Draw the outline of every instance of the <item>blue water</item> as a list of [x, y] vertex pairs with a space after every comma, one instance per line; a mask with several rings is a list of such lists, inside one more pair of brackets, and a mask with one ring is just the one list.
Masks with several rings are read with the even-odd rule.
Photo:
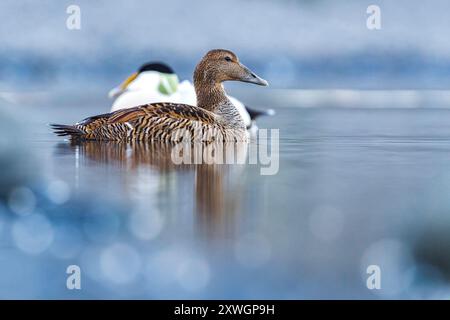
[[[77, 99], [50, 95], [40, 100], [35, 98], [20, 107], [21, 113], [36, 115], [17, 122], [2, 116], [2, 121], [20, 128], [20, 135], [3, 132], [2, 164], [6, 169], [2, 174], [2, 204], [0, 208], [0, 298], [274, 298], [300, 299], [321, 298], [448, 298], [450, 273], [449, 201], [450, 183], [450, 109], [429, 105], [419, 108], [401, 108], [392, 103], [380, 108], [368, 108], [363, 104], [354, 108], [337, 107], [331, 103], [326, 107], [306, 108], [279, 100], [272, 106], [278, 114], [259, 120], [259, 128], [280, 129], [279, 170], [275, 175], [261, 175], [261, 165], [198, 165], [176, 166], [167, 160], [164, 150], [144, 145], [129, 146], [113, 143], [95, 143], [73, 144], [53, 135], [44, 124], [51, 122], [71, 123], [91, 114], [104, 112], [108, 105], [99, 103], [99, 93]], [[81, 270], [82, 290], [67, 290], [66, 267], [77, 264]], [[381, 269], [381, 290], [369, 290], [366, 285], [368, 265], [378, 265]], [[4, 101], [10, 115], [15, 114], [20, 106]], [[242, 95], [241, 99], [252, 102], [256, 97]]]
[[[77, 1], [81, 11], [81, 30], [69, 30], [66, 25], [68, 3], [41, 3], [25, 0], [0, 3], [0, 218], [0, 298], [358, 298], [449, 298], [450, 273], [450, 199], [450, 91], [449, 24], [447, 0], [376, 1], [381, 11], [381, 30], [366, 28], [367, 8], [373, 2], [359, 1], [196, 1], [186, 8], [185, 1], [151, 1], [129, 0], [126, 7], [114, 1]], [[171, 65], [182, 79], [191, 79], [196, 62], [211, 48], [233, 49], [242, 62], [271, 83], [269, 89], [254, 88], [240, 84], [226, 84], [226, 88], [252, 108], [275, 108], [277, 115], [259, 120], [259, 128], [279, 129], [279, 170], [273, 175], [261, 175], [262, 165], [175, 165], [168, 159], [167, 150], [153, 146], [106, 143], [73, 144], [50, 133], [47, 123], [71, 123], [111, 109], [105, 94], [147, 61], [162, 61]], [[81, 270], [81, 290], [68, 290], [66, 268], [76, 264]], [[381, 290], [369, 290], [366, 285], [368, 266], [380, 266]]]

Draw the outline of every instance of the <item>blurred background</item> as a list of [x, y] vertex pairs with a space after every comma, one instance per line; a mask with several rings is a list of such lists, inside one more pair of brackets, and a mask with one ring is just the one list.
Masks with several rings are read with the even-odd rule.
[[[0, 5], [0, 298], [137, 298], [312, 299], [316, 298], [389, 299], [448, 299], [450, 295], [450, 162], [450, 37], [449, 2], [444, 0], [348, 1], [307, 0], [147, 1], [3, 1]], [[161, 60], [171, 65], [182, 79], [191, 79], [194, 67], [204, 53], [213, 48], [227, 48], [237, 53], [242, 62], [271, 83], [268, 89], [240, 83], [225, 83], [228, 91], [248, 105], [259, 109], [273, 108], [277, 115], [259, 120], [259, 128], [280, 129], [279, 172], [273, 176], [260, 176], [260, 165], [212, 166], [205, 165], [175, 166], [167, 160], [167, 151], [146, 146], [108, 143], [71, 143], [51, 134], [47, 123], [73, 123], [91, 115], [109, 112], [112, 102], [106, 94], [146, 61]], [[82, 268], [82, 290], [66, 289], [66, 267], [75, 264]], [[366, 8], [373, 3], [381, 8], [381, 30], [368, 30]], [[81, 30], [69, 30], [66, 25], [68, 5], [78, 5], [81, 10]], [[368, 265], [381, 267], [381, 290], [369, 290], [366, 285]]]
[[[262, 0], [194, 1], [188, 4], [181, 0], [161, 1], [61, 1], [43, 1], [37, 4], [33, 1], [6, 1], [1, 4], [0, 84], [2, 88], [28, 87], [35, 88], [81, 85], [89, 87], [111, 84], [111, 80], [120, 78], [139, 67], [141, 63], [150, 60], [164, 60], [171, 64], [183, 79], [190, 79], [195, 65], [204, 53], [212, 48], [227, 48], [238, 53], [241, 59], [271, 80], [271, 85], [278, 88], [404, 88], [448, 88], [450, 83], [450, 41], [447, 35], [450, 25], [447, 18], [448, 2], [444, 0], [433, 0], [431, 4], [419, 0], [379, 1], [364, 1], [290, 0], [278, 1]], [[381, 7], [382, 29], [370, 31], [366, 26], [366, 9], [372, 3]], [[81, 30], [67, 30], [66, 25], [66, 9], [72, 3], [81, 7]], [[91, 80], [87, 85], [86, 76]]]

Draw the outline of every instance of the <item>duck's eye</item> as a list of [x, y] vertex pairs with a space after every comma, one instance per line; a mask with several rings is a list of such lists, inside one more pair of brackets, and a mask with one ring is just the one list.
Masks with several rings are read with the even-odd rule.
[[225, 56], [225, 60], [229, 62], [233, 61], [232, 60], [231, 58], [227, 56], [226, 58]]

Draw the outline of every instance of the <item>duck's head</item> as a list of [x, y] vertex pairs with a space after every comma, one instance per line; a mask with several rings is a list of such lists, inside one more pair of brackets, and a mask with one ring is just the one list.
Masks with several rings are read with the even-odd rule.
[[251, 83], [264, 86], [268, 86], [268, 82], [258, 76], [240, 62], [237, 56], [232, 51], [221, 49], [216, 49], [208, 52], [202, 59], [197, 66], [194, 73], [194, 82], [196, 86], [220, 84], [225, 81], [238, 81]]
[[133, 73], [128, 77], [118, 86], [112, 89], [109, 93], [109, 98], [116, 98], [126, 91], [145, 90], [156, 90], [163, 94], [168, 95], [176, 91], [178, 84], [178, 77], [168, 65], [160, 62], [149, 62], [141, 66], [138, 71]]
[[144, 64], [138, 69], [138, 73], [149, 72], [157, 72], [167, 74], [174, 74], [174, 72], [172, 68], [166, 64], [161, 62], [149, 62]]

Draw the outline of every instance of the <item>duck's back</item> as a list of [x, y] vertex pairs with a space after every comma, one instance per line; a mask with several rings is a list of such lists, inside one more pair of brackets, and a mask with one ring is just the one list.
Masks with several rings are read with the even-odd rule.
[[88, 118], [78, 123], [74, 126], [62, 126], [54, 125], [55, 130], [61, 135], [66, 135], [83, 140], [118, 140], [122, 141], [137, 140], [147, 140], [176, 142], [184, 139], [194, 141], [247, 141], [247, 131], [230, 127], [217, 115], [199, 107], [184, 104], [172, 103], [154, 103], [117, 111], [110, 113]]

